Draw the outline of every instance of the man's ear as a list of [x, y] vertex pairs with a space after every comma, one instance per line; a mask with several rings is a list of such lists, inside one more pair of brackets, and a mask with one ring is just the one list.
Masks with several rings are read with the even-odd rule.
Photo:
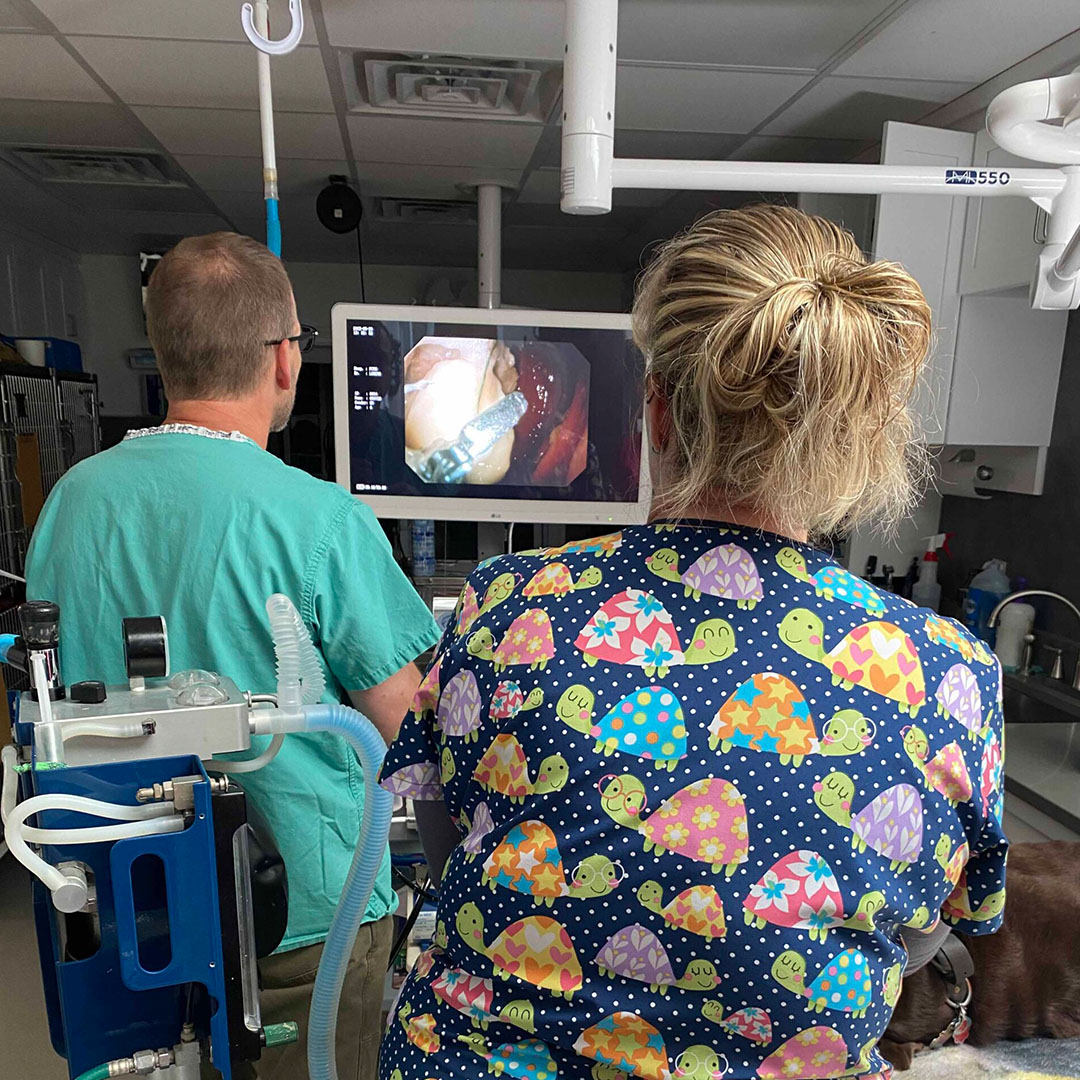
[[275, 382], [278, 389], [285, 391], [291, 390], [294, 385], [296, 377], [292, 369], [290, 357], [290, 343], [286, 341], [274, 346], [274, 368]]

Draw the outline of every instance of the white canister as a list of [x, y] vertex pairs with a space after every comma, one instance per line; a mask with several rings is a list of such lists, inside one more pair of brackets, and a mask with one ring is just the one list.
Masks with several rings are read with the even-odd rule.
[[34, 366], [46, 367], [46, 354], [47, 342], [41, 339], [20, 338], [15, 340], [15, 348], [24, 361]]
[[1024, 638], [1033, 628], [1036, 613], [1034, 607], [1028, 604], [1014, 601], [1003, 608], [999, 616], [997, 635], [994, 650], [1005, 671], [1015, 671], [1020, 667], [1024, 644]]

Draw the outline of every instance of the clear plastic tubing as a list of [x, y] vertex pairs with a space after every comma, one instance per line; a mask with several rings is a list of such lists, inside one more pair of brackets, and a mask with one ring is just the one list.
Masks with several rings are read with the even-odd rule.
[[277, 661], [277, 707], [286, 713], [297, 712], [301, 705], [318, 702], [325, 690], [325, 678], [309, 634], [291, 600], [282, 593], [271, 595], [266, 604]]
[[29, 843], [54, 845], [109, 842], [135, 837], [180, 832], [185, 828], [182, 814], [108, 826], [65, 829], [43, 829], [23, 825], [20, 830], [21, 837]]
[[308, 1062], [310, 1080], [337, 1080], [335, 1050], [338, 1006], [347, 966], [386, 848], [393, 803], [393, 796], [378, 786], [377, 779], [386, 750], [384, 741], [369, 720], [354, 709], [340, 704], [305, 706], [303, 730], [328, 732], [344, 736], [356, 750], [364, 775], [365, 799], [361, 831], [354, 857], [325, 944], [315, 983], [309, 1019]]
[[25, 820], [41, 810], [60, 809], [82, 813], [106, 819], [139, 822], [152, 818], [171, 816], [174, 812], [173, 806], [166, 804], [135, 805], [113, 804], [83, 797], [57, 793], [35, 796], [14, 807], [9, 813], [5, 825], [5, 839], [11, 853], [53, 892], [64, 887], [69, 882], [64, 874], [31, 851], [22, 835]]

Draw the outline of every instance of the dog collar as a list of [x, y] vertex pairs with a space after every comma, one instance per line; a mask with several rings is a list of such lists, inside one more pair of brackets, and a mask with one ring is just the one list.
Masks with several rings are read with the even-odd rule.
[[972, 982], [975, 972], [974, 962], [968, 949], [958, 937], [951, 933], [943, 941], [931, 964], [945, 980], [947, 985], [947, 1001], [956, 1014], [951, 1022], [930, 1044], [930, 1048], [938, 1048], [952, 1040], [961, 1045], [969, 1037], [971, 1022], [967, 1011], [972, 999]]

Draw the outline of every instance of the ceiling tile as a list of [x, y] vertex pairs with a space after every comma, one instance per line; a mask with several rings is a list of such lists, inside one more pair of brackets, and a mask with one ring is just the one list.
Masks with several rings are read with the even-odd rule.
[[729, 133], [746, 133], [806, 84], [808, 76], [725, 70], [686, 69], [664, 66], [620, 65], [616, 90], [616, 123], [620, 128]]
[[[263, 193], [261, 157], [234, 157], [191, 155], [179, 155], [175, 160], [201, 188], [222, 192], [242, 192]], [[279, 165], [279, 190], [282, 196], [306, 193], [317, 193], [328, 181], [330, 174], [347, 174], [349, 170], [346, 160], [288, 159]]]
[[539, 125], [474, 121], [441, 120], [422, 118], [388, 118], [365, 116], [350, 116], [347, 121], [356, 160], [361, 165], [366, 162], [394, 162], [418, 165], [459, 165], [472, 169], [489, 167], [502, 169], [525, 168], [541, 132]]
[[57, 101], [109, 101], [108, 96], [83, 68], [53, 37], [27, 34], [0, 34], [0, 97]]
[[120, 105], [88, 103], [0, 100], [0, 143], [12, 143], [81, 147], [144, 148], [153, 147], [153, 141]]
[[0, 29], [7, 30], [26, 30], [35, 28], [35, 21], [28, 17], [9, 0], [0, 0]]
[[874, 143], [868, 140], [817, 139], [773, 136], [757, 136], [747, 140], [731, 155], [733, 160], [826, 163], [852, 161]]
[[[256, 62], [254, 50], [248, 44], [208, 42], [139, 40], [111, 37], [72, 37], [72, 43], [122, 100], [131, 105], [160, 105], [205, 108], [258, 108]], [[318, 48], [301, 48], [286, 56], [272, 60], [273, 101], [276, 111], [334, 112], [327, 79]]]
[[835, 74], [959, 81], [981, 83], [1080, 27], [1080, 13], [1074, 0], [1040, 0], [1030, 9], [1009, 0], [979, 0], [976, 13], [970, 0], [935, 0], [930, 4], [914, 4], [837, 68]]
[[358, 175], [362, 193], [366, 196], [382, 196], [435, 199], [467, 199], [473, 197], [469, 186], [486, 181], [506, 184], [512, 189], [517, 187], [520, 177], [520, 169], [474, 168], [459, 166], [441, 166], [426, 164], [421, 168], [373, 162], [359, 162]]
[[733, 134], [654, 130], [650, 131], [620, 128], [615, 131], [614, 142], [614, 152], [617, 157], [710, 160], [725, 159], [742, 138], [742, 135]]
[[321, 0], [331, 45], [342, 47], [486, 58], [524, 58], [550, 61], [561, 57], [563, 48], [564, 0], [436, 0], [366, 0], [361, 5], [354, 0]]
[[621, 58], [779, 68], [816, 69], [890, 5], [891, 0], [713, 0], [681, 4], [674, 13], [671, 0], [622, 0], [619, 6], [619, 54]]
[[[184, 2], [167, 2], [163, 0], [33, 0], [37, 7], [62, 33], [211, 41], [247, 41], [240, 20], [240, 4], [221, 0], [188, 0]], [[288, 16], [285, 2], [271, 2], [270, 37], [283, 38], [288, 28]], [[317, 42], [309, 6], [304, 4], [305, 26], [303, 42], [310, 45]]]
[[884, 121], [916, 122], [939, 105], [953, 99], [970, 88], [967, 83], [842, 77], [828, 77], [818, 83], [763, 129], [763, 134], [794, 135], [806, 137], [879, 140]]
[[[145, 107], [136, 107], [133, 112], [173, 154], [188, 155], [261, 156], [261, 138], [258, 113], [254, 111]], [[339, 159], [343, 153], [340, 131], [335, 116], [279, 112], [275, 117], [275, 139], [279, 158]]]

